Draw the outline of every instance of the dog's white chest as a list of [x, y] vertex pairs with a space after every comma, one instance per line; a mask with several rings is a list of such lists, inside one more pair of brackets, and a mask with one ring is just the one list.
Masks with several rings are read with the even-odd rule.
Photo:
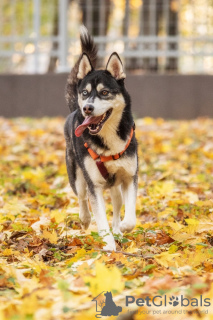
[[121, 157], [121, 158], [117, 160], [113, 160], [105, 163], [105, 165], [107, 169], [110, 174], [116, 174], [116, 178], [117, 182], [121, 182], [124, 180], [129, 179], [127, 178], [132, 177], [136, 174], [137, 168], [137, 158], [136, 154], [131, 157]]
[[[137, 156], [136, 154], [131, 157], [121, 157], [120, 159], [116, 160], [112, 160], [104, 163], [104, 164], [108, 171], [110, 175], [116, 175], [116, 184], [119, 184], [128, 179], [136, 174], [137, 168]], [[105, 185], [106, 181], [105, 180], [102, 176], [96, 164], [96, 161], [94, 160], [89, 156], [85, 158], [85, 166], [88, 173], [90, 177], [94, 184], [103, 185]]]

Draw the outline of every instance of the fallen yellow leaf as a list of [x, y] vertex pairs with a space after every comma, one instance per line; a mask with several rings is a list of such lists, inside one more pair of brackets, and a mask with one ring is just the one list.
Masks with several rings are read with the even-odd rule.
[[46, 230], [44, 230], [43, 232], [43, 236], [46, 240], [47, 239], [52, 243], [56, 244], [58, 239], [56, 231], [54, 230], [52, 233]]
[[121, 292], [124, 288], [124, 280], [122, 280], [122, 276], [120, 270], [115, 266], [108, 268], [104, 265], [98, 262], [96, 262], [95, 266], [96, 275], [94, 276], [87, 276], [83, 278], [85, 282], [85, 283], [89, 283], [89, 288], [92, 293], [94, 297], [103, 291], [108, 291]]

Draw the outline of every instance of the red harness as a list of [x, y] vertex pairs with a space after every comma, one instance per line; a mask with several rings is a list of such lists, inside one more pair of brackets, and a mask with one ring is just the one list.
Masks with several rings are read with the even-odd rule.
[[93, 159], [94, 160], [101, 159], [98, 161], [96, 161], [96, 164], [101, 174], [104, 178], [106, 181], [109, 176], [109, 173], [107, 169], [104, 164], [104, 162], [110, 161], [113, 160], [118, 160], [123, 154], [129, 146], [132, 139], [135, 128], [135, 124], [134, 124], [131, 130], [130, 136], [128, 140], [124, 150], [121, 152], [114, 155], [106, 156], [99, 155], [93, 150], [89, 147], [87, 143], [84, 143], [84, 145], [88, 151], [90, 155]]

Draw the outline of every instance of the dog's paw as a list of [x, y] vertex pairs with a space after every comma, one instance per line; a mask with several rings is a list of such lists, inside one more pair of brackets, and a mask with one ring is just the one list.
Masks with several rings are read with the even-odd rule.
[[115, 243], [113, 244], [107, 244], [102, 248], [105, 250], [116, 251], [116, 248]]
[[122, 222], [121, 220], [120, 227], [120, 229], [122, 233], [126, 232], [124, 231], [129, 232], [134, 229], [136, 222], [134, 221], [125, 221], [125, 218]]
[[113, 238], [112, 234], [108, 234], [108, 235], [103, 236], [103, 241], [107, 244], [102, 248], [105, 250], [109, 250], [116, 251], [116, 247], [114, 237]]
[[113, 234], [117, 234], [122, 236], [123, 235], [119, 227], [117, 226], [116, 226], [112, 228]]
[[79, 216], [80, 222], [81, 220], [82, 227], [86, 230], [87, 230], [89, 226], [91, 221], [91, 216], [89, 212], [87, 215], [83, 214], [84, 215], [80, 214]]
[[122, 233], [120, 229], [120, 224], [121, 222], [119, 218], [119, 220], [115, 219], [117, 220], [112, 220], [112, 228], [113, 234], [123, 235], [122, 234]]

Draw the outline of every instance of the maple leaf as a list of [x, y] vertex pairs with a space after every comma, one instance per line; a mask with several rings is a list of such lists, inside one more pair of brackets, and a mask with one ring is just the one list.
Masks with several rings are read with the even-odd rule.
[[95, 296], [104, 291], [111, 291], [119, 293], [120, 291], [121, 293], [124, 288], [124, 280], [122, 280], [122, 276], [120, 270], [116, 267], [114, 266], [110, 268], [108, 268], [104, 265], [102, 263], [96, 262], [95, 267], [95, 276], [89, 276], [83, 277], [84, 281], [89, 284], [89, 288], [94, 297]]
[[179, 253], [175, 253], [163, 252], [159, 254], [154, 256], [154, 258], [156, 261], [158, 263], [167, 268], [172, 266], [177, 266], [176, 264], [176, 260], [178, 256], [179, 258], [181, 254]]
[[56, 244], [58, 239], [58, 238], [57, 234], [55, 230], [52, 231], [54, 232], [50, 232], [46, 230], [44, 230], [42, 234], [44, 238], [49, 240], [51, 244], [52, 243]]

